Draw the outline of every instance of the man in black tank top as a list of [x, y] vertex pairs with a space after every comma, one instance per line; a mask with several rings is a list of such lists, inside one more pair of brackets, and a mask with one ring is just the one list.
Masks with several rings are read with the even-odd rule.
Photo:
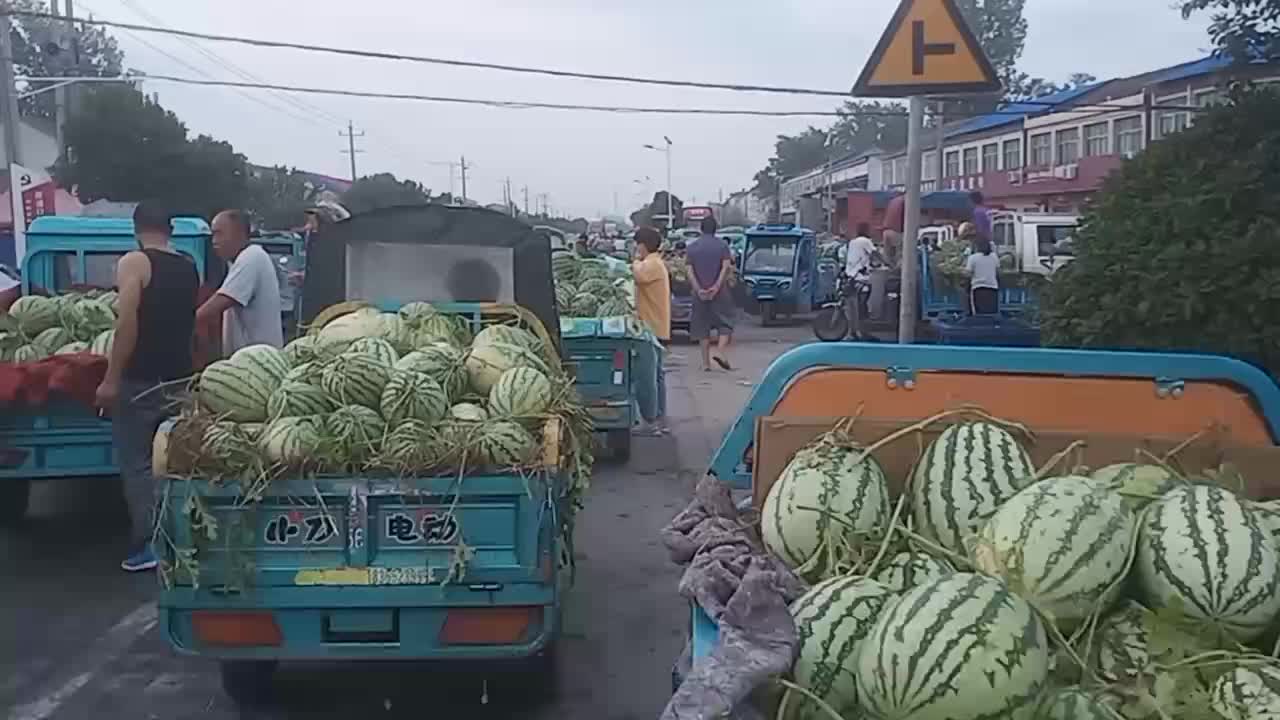
[[132, 527], [130, 554], [121, 567], [132, 572], [155, 569], [157, 561], [152, 545], [157, 484], [151, 473], [152, 444], [156, 430], [166, 415], [171, 414], [173, 395], [193, 373], [193, 335], [199, 277], [193, 260], [171, 248], [171, 221], [169, 213], [152, 203], [141, 203], [134, 212], [134, 228], [140, 250], [126, 253], [117, 265], [118, 317], [106, 376], [97, 390], [97, 406], [111, 413], [114, 441]]

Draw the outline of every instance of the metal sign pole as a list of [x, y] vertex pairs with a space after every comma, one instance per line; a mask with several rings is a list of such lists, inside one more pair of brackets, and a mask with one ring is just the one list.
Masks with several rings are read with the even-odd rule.
[[909, 106], [908, 163], [904, 210], [904, 223], [900, 249], [901, 267], [900, 311], [898, 341], [902, 343], [914, 343], [916, 326], [918, 319], [919, 275], [919, 258], [918, 242], [921, 207], [921, 184], [922, 170], [924, 98], [912, 95]]

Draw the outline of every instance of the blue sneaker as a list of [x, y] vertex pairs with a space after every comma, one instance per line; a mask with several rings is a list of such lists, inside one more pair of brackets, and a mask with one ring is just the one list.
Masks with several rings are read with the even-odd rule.
[[149, 545], [147, 547], [131, 556], [121, 563], [121, 568], [126, 571], [131, 572], [138, 572], [154, 570], [158, 565], [158, 560]]

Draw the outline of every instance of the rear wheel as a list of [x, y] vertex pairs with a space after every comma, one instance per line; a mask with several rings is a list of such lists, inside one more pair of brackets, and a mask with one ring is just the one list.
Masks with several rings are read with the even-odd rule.
[[848, 332], [848, 322], [842, 307], [835, 306], [821, 308], [815, 316], [812, 325], [816, 337], [825, 342], [836, 342], [844, 339]]
[[27, 479], [0, 479], [0, 524], [14, 524], [22, 520], [26, 513], [29, 501], [31, 481]]
[[221, 680], [224, 692], [239, 705], [246, 706], [260, 705], [270, 698], [276, 669], [279, 664], [275, 661], [255, 661], [224, 661], [220, 663]]
[[607, 433], [606, 440], [608, 449], [615, 459], [621, 462], [626, 462], [630, 459], [632, 444], [632, 434], [629, 428], [628, 429], [612, 430]]

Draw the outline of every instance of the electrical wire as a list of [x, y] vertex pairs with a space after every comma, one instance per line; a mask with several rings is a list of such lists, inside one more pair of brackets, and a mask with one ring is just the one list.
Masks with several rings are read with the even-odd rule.
[[[806, 95], [852, 99], [851, 90], [841, 90], [740, 83], [723, 83], [586, 72], [446, 58], [273, 40], [207, 33], [106, 20], [91, 19], [80, 21], [87, 24], [143, 32], [166, 34], [198, 40], [243, 44], [258, 47], [294, 50], [382, 60], [388, 60], [568, 78], [674, 87], [796, 95]], [[1053, 108], [1064, 106], [1065, 103], [1031, 99], [1004, 102]], [[11, 10], [2, 14], [22, 17], [55, 18], [51, 13]], [[1112, 109], [1128, 109], [1129, 106], [1116, 105]], [[1089, 107], [1102, 107], [1102, 104], [1090, 104]], [[1198, 108], [1179, 108], [1193, 111]]]

